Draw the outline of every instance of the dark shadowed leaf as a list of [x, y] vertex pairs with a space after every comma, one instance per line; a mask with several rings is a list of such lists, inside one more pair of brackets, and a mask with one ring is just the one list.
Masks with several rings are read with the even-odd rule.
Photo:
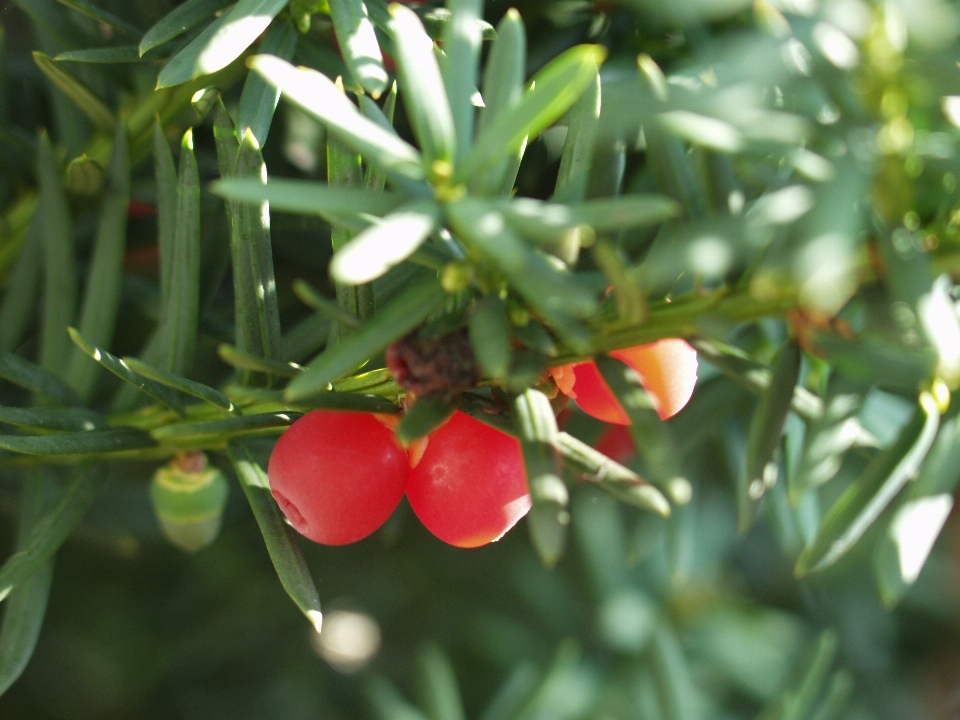
[[232, 4], [235, 0], [188, 0], [172, 10], [146, 32], [141, 39], [139, 46], [139, 52], [141, 56], [151, 49], [171, 40], [210, 17], [220, 10]]
[[390, 343], [410, 332], [441, 304], [445, 294], [437, 281], [430, 278], [406, 290], [349, 336], [336, 345], [324, 351], [308, 365], [303, 373], [290, 382], [284, 396], [293, 401], [309, 397], [326, 389], [329, 384], [357, 368], [376, 354], [383, 351]]
[[267, 551], [283, 587], [317, 632], [321, 629], [322, 617], [318, 592], [300, 550], [295, 531], [287, 524], [282, 513], [271, 495], [267, 474], [246, 447], [239, 443], [232, 443], [229, 447], [229, 453], [236, 474], [263, 536]]

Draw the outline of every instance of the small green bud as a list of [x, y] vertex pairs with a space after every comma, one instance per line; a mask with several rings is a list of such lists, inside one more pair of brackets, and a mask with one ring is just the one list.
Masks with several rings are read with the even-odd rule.
[[72, 160], [66, 170], [66, 183], [68, 192], [74, 195], [89, 196], [95, 195], [101, 191], [105, 182], [106, 174], [103, 168], [96, 162], [84, 154]]
[[524, 327], [531, 321], [530, 312], [526, 308], [516, 304], [511, 304], [509, 308], [509, 315], [511, 323], [515, 326], [520, 327]]
[[220, 470], [207, 466], [207, 458], [203, 452], [194, 452], [178, 456], [166, 466], [157, 470], [151, 484], [151, 498], [154, 510], [163, 533], [171, 543], [188, 552], [195, 552], [211, 544], [217, 537], [228, 492], [227, 482]]
[[473, 279], [473, 271], [471, 267], [467, 262], [461, 260], [457, 260], [449, 263], [442, 269], [440, 279], [441, 285], [446, 292], [451, 294], [460, 292], [466, 290], [470, 285]]

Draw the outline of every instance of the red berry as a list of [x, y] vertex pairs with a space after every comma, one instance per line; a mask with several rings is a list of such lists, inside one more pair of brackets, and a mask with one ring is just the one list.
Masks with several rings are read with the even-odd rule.
[[342, 545], [357, 541], [373, 533], [387, 520], [402, 498], [409, 473], [407, 454], [395, 439], [393, 433], [371, 414], [316, 410], [294, 422], [279, 439], [270, 458], [268, 473], [272, 493], [283, 512], [297, 530], [312, 541], [328, 545]]
[[440, 428], [430, 435], [424, 455], [411, 471], [407, 489], [407, 496], [411, 506], [423, 524], [436, 536], [447, 543], [464, 548], [476, 547], [499, 539], [531, 508], [520, 445], [517, 440], [458, 411]]
[[[695, 386], [697, 374], [697, 352], [682, 339], [665, 339], [654, 343], [611, 352], [612, 356], [623, 361], [637, 372], [644, 387], [650, 395], [661, 419], [666, 419], [674, 415], [683, 408], [691, 396]], [[624, 425], [630, 424], [629, 419], [593, 361], [573, 364], [575, 379], [571, 395], [584, 412], [605, 422]]]

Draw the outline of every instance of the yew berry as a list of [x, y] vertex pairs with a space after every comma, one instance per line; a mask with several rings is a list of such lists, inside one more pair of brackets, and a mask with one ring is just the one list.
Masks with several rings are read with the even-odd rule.
[[411, 506], [426, 528], [443, 541], [462, 548], [476, 547], [499, 539], [523, 517], [531, 507], [520, 444], [516, 439], [457, 411], [443, 426], [430, 435], [423, 455], [410, 472], [406, 493]]
[[[681, 410], [691, 397], [697, 378], [697, 355], [695, 350], [683, 339], [664, 339], [654, 343], [610, 352], [611, 356], [618, 358], [636, 371], [644, 387], [648, 392], [661, 419], [667, 419]], [[588, 361], [564, 367], [559, 373], [554, 372], [555, 378], [558, 374], [567, 382], [558, 384], [587, 414], [609, 423], [624, 425], [630, 424], [629, 418], [593, 362]], [[572, 382], [566, 377], [568, 368], [573, 374]], [[568, 391], [563, 385], [572, 386]]]
[[402, 498], [409, 473], [408, 455], [395, 439], [393, 433], [374, 416], [368, 413], [315, 410], [305, 415], [291, 425], [278, 441], [270, 458], [268, 473], [272, 493], [282, 511], [297, 531], [313, 541], [328, 545], [342, 545], [357, 541], [373, 533], [387, 520]]

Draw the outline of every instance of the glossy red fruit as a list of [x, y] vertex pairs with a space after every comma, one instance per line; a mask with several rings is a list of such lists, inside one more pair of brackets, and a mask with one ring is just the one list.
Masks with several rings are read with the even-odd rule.
[[317, 410], [307, 414], [292, 424], [277, 442], [269, 462], [268, 473], [272, 493], [281, 509], [297, 531], [313, 541], [328, 545], [342, 545], [357, 541], [373, 533], [387, 520], [402, 498], [409, 474], [409, 462], [406, 453], [395, 439], [393, 433], [371, 414]]
[[441, 427], [430, 435], [425, 452], [419, 462], [411, 469], [407, 490], [407, 496], [411, 506], [425, 527], [442, 540], [452, 545], [465, 548], [477, 547], [499, 539], [527, 513], [531, 506], [520, 445], [517, 440], [458, 411]]
[[[664, 339], [654, 343], [616, 351], [609, 353], [624, 362], [636, 371], [650, 396], [661, 419], [666, 419], [674, 415], [684, 407], [692, 395], [696, 383], [698, 362], [696, 351], [683, 339]], [[624, 425], [630, 424], [629, 419], [593, 361], [573, 364], [575, 378], [571, 395], [587, 414], [609, 423]]]

